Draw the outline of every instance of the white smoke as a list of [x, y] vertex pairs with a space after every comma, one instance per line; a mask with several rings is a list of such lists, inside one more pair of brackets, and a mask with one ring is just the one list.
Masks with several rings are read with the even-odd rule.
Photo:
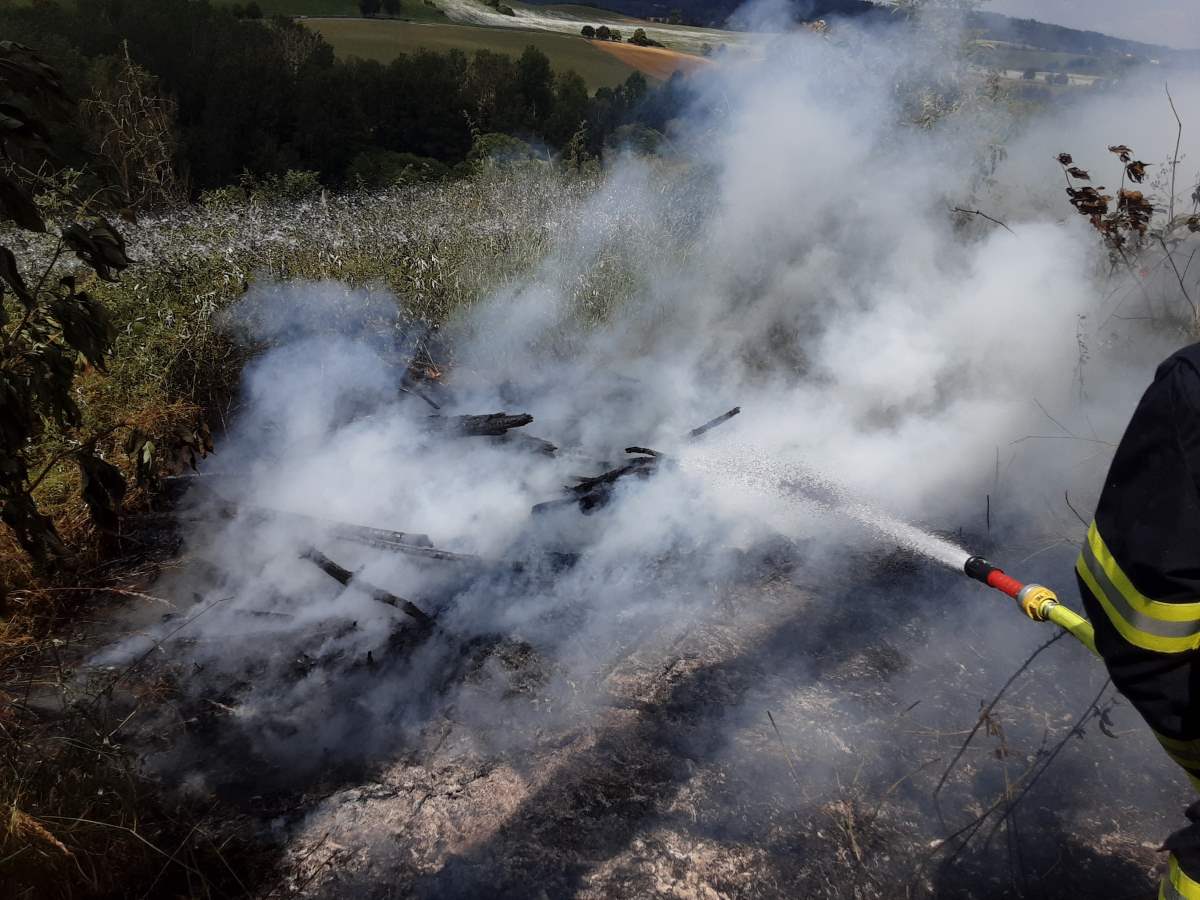
[[[895, 545], [816, 503], [797, 503], [771, 485], [809, 471], [851, 497], [944, 531], [983, 535], [984, 494], [995, 493], [997, 531], [1016, 549], [1079, 528], [1060, 503], [1064, 489], [1091, 502], [1131, 405], [1174, 338], [1153, 337], [1141, 324], [1107, 319], [1103, 256], [1096, 236], [1066, 203], [1054, 154], [1095, 152], [1135, 138], [1104, 109], [1140, 110], [1147, 151], [1170, 152], [1169, 108], [1111, 95], [1029, 123], [967, 112], [925, 129], [908, 124], [906, 82], [923, 67], [889, 37], [848, 32], [842, 41], [800, 32], [772, 42], [765, 58], [720, 66], [700, 83], [698, 109], [670, 135], [678, 155], [667, 162], [617, 159], [602, 189], [537, 270], [446, 324], [452, 402], [440, 413], [531, 412], [530, 432], [567, 450], [554, 459], [480, 438], [447, 439], [430, 429], [426, 404], [398, 391], [398, 298], [331, 284], [255, 284], [234, 319], [266, 348], [245, 374], [241, 408], [207, 467], [220, 502], [199, 491], [188, 497], [187, 550], [196, 563], [173, 582], [176, 596], [197, 595], [184, 647], [193, 699], [235, 710], [219, 722], [229, 759], [178, 750], [163, 766], [195, 766], [203, 777], [248, 755], [281, 767], [281, 779], [335, 760], [393, 758], [448, 708], [485, 743], [522, 743], [524, 724], [586, 714], [611, 669], [647, 640], [668, 642], [704, 618], [773, 534], [802, 545], [806, 581], [817, 586], [836, 560]], [[571, 507], [531, 516], [532, 505], [555, 498], [570, 478], [622, 460], [626, 445], [650, 446], [670, 456], [653, 478], [620, 483], [609, 506], [587, 517]], [[344, 588], [300, 556], [309, 545], [438, 618], [438, 633], [416, 646], [412, 621], [354, 587]], [[427, 560], [341, 540], [334, 522], [428, 535], [438, 549], [484, 557], [489, 566]], [[619, 258], [628, 296], [613, 309], [581, 307], [580, 285]], [[686, 431], [737, 404], [744, 412], [696, 445], [685, 442]], [[1008, 160], [991, 171], [978, 162], [997, 141], [1010, 145]], [[1007, 227], [950, 212], [956, 205], [995, 214]], [[1193, 84], [1172, 87], [1181, 109], [1198, 96]], [[546, 563], [550, 552], [580, 557], [561, 570]], [[1069, 597], [1068, 567], [1049, 573]], [[527, 681], [545, 705], [531, 712]]]

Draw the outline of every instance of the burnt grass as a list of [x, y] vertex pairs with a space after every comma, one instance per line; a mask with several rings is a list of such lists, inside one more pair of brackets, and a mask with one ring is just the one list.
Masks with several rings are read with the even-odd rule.
[[[1026, 634], [1024, 653], [1000, 662], [983, 652], [992, 636], [948, 630], [930, 596], [952, 596], [963, 579], [902, 555], [855, 555], [833, 574], [821, 565], [819, 583], [808, 583], [803, 551], [746, 554], [735, 578], [713, 587], [698, 623], [666, 641], [639, 634], [568, 711], [542, 716], [538, 704], [549, 703], [547, 665], [534, 646], [500, 637], [466, 643], [425, 705], [423, 727], [398, 731], [393, 751], [317, 761], [300, 772], [257, 757], [242, 733], [225, 725], [239, 687], [199, 700], [170, 686], [188, 674], [160, 661], [140, 666], [106, 701], [110, 718], [133, 712], [124, 749], [138, 757], [159, 755], [158, 772], [139, 775], [164, 796], [205, 809], [205, 835], [219, 843], [224, 829], [238, 892], [258, 897], [629, 897], [1112, 897], [1153, 897], [1161, 858], [1155, 850], [1187, 800], [1180, 778], [1153, 747], [1133, 711], [1103, 692], [1107, 737], [1092, 714], [1072, 732], [1104, 678], [1068, 640], [1043, 652], [994, 711], [933, 802], [933, 788], [989, 697], [1047, 633]], [[458, 715], [455, 703], [492, 663], [508, 680], [519, 718], [479, 723]], [[1019, 793], [1021, 775], [1066, 738], [1065, 747], [1000, 828], [995, 813], [966, 841], [941, 842], [1005, 796]], [[292, 658], [290, 665], [339, 671], [367, 666], [380, 679], [399, 674], [411, 649], [402, 635], [378, 660]], [[160, 761], [181, 746], [206, 770], [203, 797], [189, 793]], [[188, 879], [161, 870], [148, 895], [220, 896], [223, 890], [187, 893]], [[128, 883], [111, 896], [143, 896], [148, 885]]]

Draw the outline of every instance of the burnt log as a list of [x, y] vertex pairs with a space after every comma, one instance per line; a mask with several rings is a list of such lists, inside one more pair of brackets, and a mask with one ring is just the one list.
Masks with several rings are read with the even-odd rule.
[[[566, 488], [569, 496], [537, 504], [530, 510], [536, 515], [567, 505], [577, 505], [581, 512], [587, 514], [607, 504], [619, 480], [629, 476], [644, 478], [648, 477], [655, 471], [662, 457], [658, 454], [637, 456], [617, 467], [593, 477], [576, 476], [577, 483]], [[645, 448], [628, 448], [639, 451]]]
[[694, 440], [700, 437], [712, 429], [722, 424], [740, 413], [740, 407], [735, 407], [723, 414], [690, 431], [687, 436], [689, 440]]
[[533, 421], [533, 416], [528, 414], [510, 414], [504, 412], [490, 414], [450, 416], [431, 416], [426, 419], [431, 429], [448, 435], [463, 436], [504, 436], [509, 430], [527, 425]]
[[[647, 478], [656, 472], [660, 463], [670, 458], [654, 449], [638, 446], [625, 447], [625, 453], [633, 456], [628, 461], [596, 476], [574, 476], [576, 483], [565, 488], [566, 496], [534, 505], [530, 511], [536, 515], [569, 505], [577, 505], [581, 512], [588, 514], [608, 503], [619, 480], [629, 476]], [[685, 440], [694, 440], [739, 414], [740, 406], [734, 408], [692, 430], [685, 436]]]
[[410, 617], [424, 630], [433, 630], [434, 619], [410, 601], [357, 578], [353, 572], [339, 565], [315, 548], [310, 546], [301, 553], [301, 557], [312, 562], [326, 573], [344, 586], [353, 586], [364, 592], [374, 600], [401, 610]]
[[553, 456], [557, 453], [558, 448], [555, 444], [534, 436], [518, 432], [510, 432], [504, 434], [490, 437], [491, 443], [509, 448], [531, 453]]

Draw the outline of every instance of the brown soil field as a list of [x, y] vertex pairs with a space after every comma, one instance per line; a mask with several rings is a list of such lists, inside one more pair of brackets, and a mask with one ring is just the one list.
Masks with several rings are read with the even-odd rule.
[[594, 41], [593, 46], [616, 57], [626, 64], [653, 78], [665, 80], [678, 70], [687, 75], [711, 65], [711, 61], [705, 58], [664, 48], [647, 47], [604, 41]]

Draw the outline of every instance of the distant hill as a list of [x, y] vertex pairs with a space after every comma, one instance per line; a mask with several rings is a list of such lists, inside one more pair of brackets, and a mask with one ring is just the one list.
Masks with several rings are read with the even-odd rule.
[[[1118, 56], [1200, 67], [1200, 50], [1180, 50], [1119, 38], [1104, 34], [986, 12], [976, 12], [969, 15], [968, 23], [985, 40], [1001, 41], [1039, 50], [1094, 56]], [[678, 20], [683, 24], [725, 28], [731, 15], [743, 4], [743, 0], [594, 0], [585, 4], [641, 18]], [[795, 20], [802, 21], [823, 18], [829, 20], [842, 18], [888, 20], [893, 16], [889, 10], [867, 0], [792, 0]], [[537, 5], [543, 0], [526, 0]]]

